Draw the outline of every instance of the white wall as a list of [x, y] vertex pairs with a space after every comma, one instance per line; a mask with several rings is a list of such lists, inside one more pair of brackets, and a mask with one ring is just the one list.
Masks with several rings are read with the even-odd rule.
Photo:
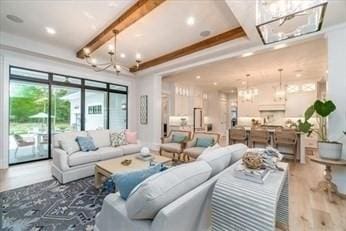
[[138, 76], [136, 85], [138, 86], [137, 93], [137, 114], [139, 115], [140, 96], [144, 95], [148, 95], [148, 124], [140, 124], [140, 120], [138, 118], [138, 131], [140, 140], [146, 145], [154, 145], [153, 148], [160, 143], [161, 133], [161, 81], [161, 76], [157, 76], [153, 76], [139, 77]]
[[[346, 160], [346, 137], [342, 136], [342, 132], [346, 130], [346, 25], [345, 27], [331, 31], [327, 34], [328, 44], [328, 70], [327, 93], [327, 98], [333, 100], [336, 105], [336, 110], [330, 117], [328, 124], [328, 135], [330, 140], [340, 140], [343, 144], [343, 154], [342, 158]], [[341, 167], [337, 168], [333, 168], [333, 181], [337, 184], [338, 188], [341, 193], [346, 194], [346, 167]]]
[[1, 133], [0, 142], [0, 168], [6, 168], [8, 161], [8, 108], [9, 86], [9, 66], [12, 65], [21, 67], [34, 69], [79, 77], [95, 80], [118, 84], [126, 85], [128, 86], [129, 102], [129, 130], [137, 130], [136, 91], [136, 80], [132, 77], [116, 76], [115, 74], [108, 72], [95, 72], [87, 66], [74, 63], [37, 55], [33, 55], [33, 53], [27, 54], [10, 50], [0, 49], [0, 96], [0, 106], [1, 110], [0, 117], [1, 120], [0, 124], [1, 128], [0, 133]]

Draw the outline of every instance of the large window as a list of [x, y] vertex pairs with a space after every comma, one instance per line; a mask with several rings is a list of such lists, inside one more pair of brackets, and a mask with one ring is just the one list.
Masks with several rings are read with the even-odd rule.
[[51, 144], [54, 135], [61, 132], [72, 131], [102, 129], [108, 129], [119, 130], [127, 128], [127, 86], [106, 83], [98, 81], [85, 80], [81, 78], [15, 67], [10, 67], [10, 113], [9, 118], [10, 122], [9, 131], [9, 163], [14, 164], [50, 158], [51, 154]]

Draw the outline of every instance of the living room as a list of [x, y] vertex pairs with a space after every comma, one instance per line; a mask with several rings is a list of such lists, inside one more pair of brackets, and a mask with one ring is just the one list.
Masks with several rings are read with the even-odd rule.
[[275, 0], [237, 1], [229, 0], [211, 1], [140, 0], [112, 1], [5, 1], [0, 1], [0, 135], [0, 192], [2, 204], [1, 230], [115, 230], [206, 230], [343, 230], [345, 226], [346, 190], [346, 108], [344, 103], [346, 99], [346, 2], [342, 0]]

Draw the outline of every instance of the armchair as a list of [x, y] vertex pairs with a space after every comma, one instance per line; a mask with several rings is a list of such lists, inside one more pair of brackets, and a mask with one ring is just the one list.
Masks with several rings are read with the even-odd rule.
[[[173, 161], [175, 158], [176, 153], [178, 156], [178, 160], [180, 160], [180, 156], [184, 149], [188, 140], [190, 140], [191, 136], [191, 132], [189, 131], [175, 130], [171, 130], [168, 136], [169, 137], [163, 137], [161, 138], [161, 142], [159, 154], [162, 155], [162, 151], [170, 153], [174, 154], [173, 155]], [[185, 137], [184, 139], [180, 141], [178, 140], [174, 140], [174, 136], [181, 137]]]
[[186, 147], [184, 151], [183, 159], [184, 161], [189, 160], [190, 160], [190, 157], [194, 159], [198, 158], [198, 156], [208, 147], [204, 146], [201, 146], [197, 145], [197, 140], [200, 139], [204, 139], [206, 138], [211, 139], [213, 140], [213, 144], [219, 143], [220, 135], [221, 134], [209, 132], [195, 132], [192, 140], [186, 143]]

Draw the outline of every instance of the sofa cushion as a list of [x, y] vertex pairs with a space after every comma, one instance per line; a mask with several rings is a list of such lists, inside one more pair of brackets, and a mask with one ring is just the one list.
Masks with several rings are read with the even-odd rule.
[[80, 148], [80, 150], [84, 152], [93, 151], [97, 150], [97, 147], [96, 147], [92, 138], [88, 136], [89, 137], [78, 136], [76, 139], [76, 141], [78, 144]]
[[134, 219], [153, 219], [159, 210], [178, 198], [196, 187], [208, 179], [212, 170], [208, 164], [204, 161], [197, 161], [191, 163], [185, 164], [171, 168], [163, 172], [154, 175], [148, 178], [131, 191], [130, 195], [126, 202], [126, 206], [129, 218]]
[[111, 133], [110, 137], [111, 139], [111, 146], [116, 147], [127, 144], [125, 131], [120, 131], [122, 132], [115, 132]]
[[119, 147], [104, 147], [97, 150], [97, 154], [99, 155], [99, 160], [105, 160], [115, 158], [123, 155], [123, 149]]
[[200, 147], [190, 147], [192, 148], [188, 148], [184, 150], [184, 153], [188, 154], [191, 157], [196, 159], [206, 148]]
[[186, 139], [187, 141], [187, 136], [185, 135], [177, 134], [173, 134], [172, 137], [172, 141], [170, 142], [175, 143], [183, 143]]
[[181, 144], [177, 143], [164, 143], [166, 144], [161, 144], [160, 146], [162, 150], [169, 152], [176, 153], [181, 153], [182, 151]]
[[162, 168], [160, 164], [144, 169], [118, 173], [113, 175], [112, 178], [116, 187], [116, 190], [118, 190], [122, 199], [127, 200], [128, 197], [133, 188], [137, 187], [136, 186], [147, 178], [155, 174], [160, 172]]
[[125, 134], [126, 138], [126, 142], [129, 144], [137, 144], [137, 132], [132, 132], [128, 130], [126, 130]]
[[55, 147], [63, 149], [66, 153], [70, 155], [71, 154], [80, 151], [80, 148], [77, 142], [76, 143], [76, 138], [79, 136], [87, 136], [87, 133], [84, 131], [80, 131], [76, 132], [66, 132], [54, 135], [54, 145]]
[[70, 166], [75, 166], [94, 162], [102, 160], [105, 160], [115, 158], [123, 155], [123, 150], [120, 148], [108, 147], [104, 147], [94, 151], [84, 152], [80, 151], [72, 154], [73, 155], [70, 155], [68, 160]]
[[205, 161], [209, 164], [212, 169], [212, 171], [211, 175], [213, 176], [217, 174], [229, 166], [231, 159], [232, 155], [232, 151], [229, 148], [225, 147], [221, 147], [209, 151], [207, 150], [202, 153], [197, 159], [198, 160], [203, 160]]
[[206, 148], [214, 145], [214, 138], [210, 137], [198, 137], [196, 140], [196, 142], [195, 146], [198, 147], [204, 147]]
[[96, 147], [100, 148], [101, 147], [107, 147], [111, 146], [110, 135], [110, 134], [109, 130], [89, 130], [91, 131], [87, 131], [88, 135], [88, 136], [92, 137], [92, 138], [94, 142]]
[[128, 145], [123, 145], [118, 148], [121, 148], [123, 150], [123, 154], [125, 155], [130, 154], [139, 153], [141, 150], [142, 146], [139, 144], [126, 144]]

